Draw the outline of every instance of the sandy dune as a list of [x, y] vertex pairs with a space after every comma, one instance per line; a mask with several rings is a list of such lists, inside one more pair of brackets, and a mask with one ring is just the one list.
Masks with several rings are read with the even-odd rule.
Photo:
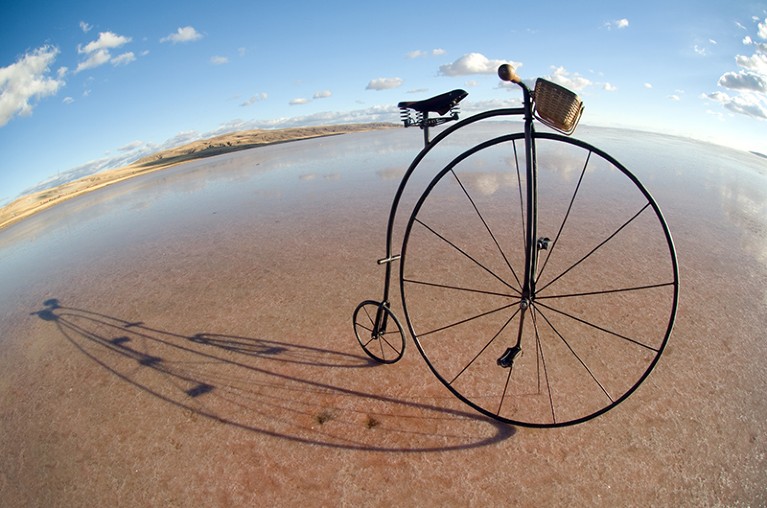
[[26, 217], [81, 194], [110, 185], [123, 180], [193, 160], [276, 143], [280, 143], [318, 137], [395, 127], [391, 124], [351, 124], [345, 125], [290, 128], [286, 129], [241, 131], [198, 141], [157, 153], [139, 160], [125, 167], [105, 171], [52, 188], [21, 197], [0, 209], [0, 229]]

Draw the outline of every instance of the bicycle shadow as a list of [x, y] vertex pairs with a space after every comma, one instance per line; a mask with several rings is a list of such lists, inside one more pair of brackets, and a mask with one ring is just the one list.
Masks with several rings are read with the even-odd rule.
[[393, 452], [429, 452], [469, 449], [496, 444], [514, 435], [515, 429], [475, 413], [459, 411], [410, 399], [398, 399], [359, 389], [339, 386], [339, 369], [367, 368], [378, 365], [361, 356], [288, 342], [212, 333], [181, 334], [151, 327], [140, 321], [128, 321], [101, 313], [62, 305], [56, 298], [44, 301], [44, 308], [31, 314], [55, 325], [64, 338], [87, 357], [112, 374], [140, 390], [189, 413], [241, 429], [298, 443], [353, 450]]

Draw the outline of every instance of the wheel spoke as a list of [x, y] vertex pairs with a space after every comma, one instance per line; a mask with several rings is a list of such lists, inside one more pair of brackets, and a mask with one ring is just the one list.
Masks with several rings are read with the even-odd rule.
[[[500, 415], [508, 388], [513, 370], [513, 360], [507, 367], [509, 371], [506, 377], [503, 390], [499, 402], [498, 409], [495, 414]], [[518, 349], [520, 344], [524, 328], [524, 321], [526, 313], [526, 309], [520, 308], [521, 309], [517, 312], [521, 312], [519, 325], [518, 329], [517, 340], [515, 347]], [[507, 322], [504, 327], [509, 323]]]
[[482, 354], [497, 338], [514, 318], [520, 311], [518, 308], [512, 315], [501, 327], [498, 331], [461, 370], [458, 374], [457, 374], [450, 380], [448, 384], [452, 385]]
[[504, 385], [497, 411], [495, 413], [496, 415], [500, 415], [503, 407], [503, 405], [506, 395], [510, 381], [513, 369], [509, 368]]
[[[362, 309], [364, 311], [368, 318], [370, 322], [373, 327], [375, 326], [375, 321], [370, 314], [365, 306], [363, 306]], [[372, 328], [368, 331], [373, 331]]]
[[514, 291], [521, 294], [518, 290], [511, 285], [493, 271], [482, 264], [469, 254], [452, 242], [437, 232], [432, 228], [417, 218], [414, 221], [420, 224], [440, 239], [464, 256], [470, 260], [482, 269], [508, 287]]
[[455, 172], [456, 171], [451, 171], [455, 179], [465, 195], [470, 202], [474, 210], [490, 236], [504, 261], [510, 270], [520, 289], [520, 293], [521, 295], [522, 284], [517, 274], [499, 243], [479, 209], [475, 202], [462, 182]]
[[[598, 380], [596, 376], [580, 356], [575, 351], [569, 342], [551, 322], [544, 313], [539, 310], [541, 316], [565, 345], [572, 355], [576, 358], [583, 368], [587, 371], [589, 375], [607, 397], [612, 404], [615, 401], [602, 383]], [[552, 413], [553, 411], [553, 404], [552, 406]]]
[[536, 282], [540, 279], [555, 249], [562, 232], [567, 222], [574, 203], [577, 196], [591, 157], [592, 152], [588, 151], [587, 157], [570, 201], [566, 212], [555, 238], [550, 246], [545, 259], [540, 269], [536, 278]]
[[[381, 363], [394, 363], [402, 357], [405, 347], [405, 337], [400, 323], [387, 304], [370, 300], [366, 300], [358, 306], [353, 316], [353, 323], [356, 337], [360, 345], [368, 356]], [[386, 353], [390, 350], [394, 355]], [[380, 320], [379, 325], [375, 323]]]
[[536, 306], [531, 306], [532, 312], [531, 316], [533, 323], [536, 341], [536, 376], [538, 393], [540, 394], [541, 382], [541, 365], [543, 368], [543, 372], [546, 389], [553, 423], [557, 423], [554, 409], [553, 396], [546, 366], [546, 363], [536, 317], [539, 311]]
[[536, 300], [547, 299], [553, 299], [577, 297], [601, 295], [637, 291], [674, 286], [675, 282], [669, 282], [665, 283], [660, 283], [647, 285], [613, 289], [566, 294], [548, 295], [540, 296], [536, 294]]
[[543, 291], [579, 265], [591, 256], [612, 239], [631, 223], [651, 205], [648, 201], [638, 212], [625, 222], [610, 235], [606, 239], [601, 242], [588, 253], [545, 285], [537, 290], [538, 292]]
[[603, 332], [651, 351], [658, 353], [659, 350], [641, 342], [641, 341], [631, 338], [603, 327], [583, 319], [561, 310], [555, 308], [536, 300], [537, 305], [567, 317], [581, 323]]
[[398, 352], [399, 351], [392, 343], [387, 340], [386, 335], [392, 335], [399, 332], [384, 332], [386, 333], [380, 335], [378, 338], [381, 342], [385, 342], [389, 347], [392, 351]]
[[361, 323], [358, 321], [356, 322], [355, 322], [357, 326], [371, 333], [373, 332], [373, 330], [372, 328], [367, 326], [363, 323]]
[[434, 329], [427, 332], [417, 334], [419, 338], [449, 329], [486, 316], [502, 311], [511, 307], [518, 304], [514, 302], [498, 308], [475, 315], [450, 324], [445, 326]]
[[471, 293], [485, 294], [486, 295], [516, 298], [520, 295], [513, 295], [506, 293], [502, 293], [489, 291], [478, 289], [457, 286], [447, 285], [429, 282], [406, 278], [402, 278], [403, 282], [427, 286], [439, 288], [466, 292]]

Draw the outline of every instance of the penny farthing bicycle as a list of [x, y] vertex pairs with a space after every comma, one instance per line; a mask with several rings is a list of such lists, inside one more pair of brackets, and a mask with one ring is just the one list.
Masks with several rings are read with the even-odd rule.
[[[676, 252], [666, 221], [653, 197], [630, 171], [602, 150], [570, 137], [584, 109], [579, 96], [550, 81], [538, 79], [531, 90], [507, 64], [498, 69], [501, 79], [518, 84], [523, 94], [522, 107], [487, 111], [455, 123], [430, 140], [428, 128], [458, 118], [457, 107], [467, 92], [457, 90], [422, 101], [399, 103], [405, 125], [423, 128], [425, 145], [405, 173], [394, 197], [387, 227], [386, 256], [377, 262], [387, 268], [382, 299], [362, 301], [353, 313], [354, 333], [365, 352], [376, 362], [394, 363], [403, 356], [406, 340], [402, 322], [395, 314], [389, 299], [394, 265], [399, 262], [399, 279], [404, 320], [418, 350], [433, 373], [459, 399], [483, 414], [503, 422], [532, 427], [556, 427], [584, 422], [614, 408], [636, 390], [656, 365], [671, 334], [677, 309], [679, 280]], [[460, 153], [433, 178], [417, 201], [407, 221], [399, 255], [393, 251], [394, 221], [406, 184], [426, 156], [457, 131], [479, 121], [521, 115], [524, 129], [484, 141]], [[560, 132], [536, 132], [536, 120]]]

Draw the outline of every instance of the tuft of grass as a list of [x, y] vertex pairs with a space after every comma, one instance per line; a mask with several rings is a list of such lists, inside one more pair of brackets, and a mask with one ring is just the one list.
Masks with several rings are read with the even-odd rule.
[[334, 415], [328, 410], [323, 410], [322, 412], [318, 414], [315, 418], [318, 424], [322, 425], [333, 419]]

